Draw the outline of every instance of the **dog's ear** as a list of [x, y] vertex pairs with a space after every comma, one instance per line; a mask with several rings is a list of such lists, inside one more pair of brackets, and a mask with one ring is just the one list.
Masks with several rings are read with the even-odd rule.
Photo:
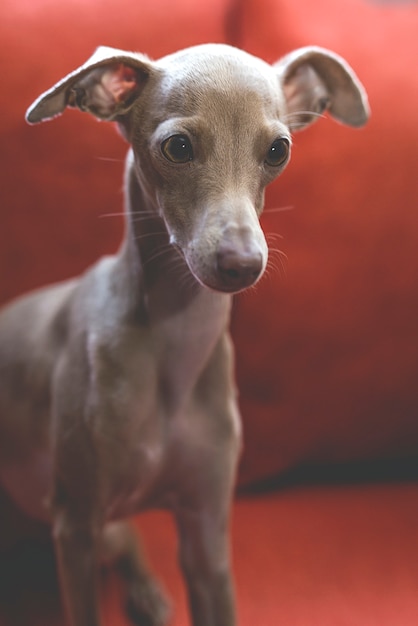
[[334, 53], [320, 47], [306, 47], [297, 50], [284, 57], [275, 66], [278, 71], [281, 84], [286, 98], [288, 115], [287, 122], [290, 129], [294, 131], [300, 130], [315, 121], [326, 109], [337, 120], [350, 126], [359, 127], [365, 124], [369, 116], [369, 108], [367, 96], [364, 88], [354, 72], [344, 59]]
[[107, 47], [99, 47], [90, 59], [82, 66], [68, 75], [43, 94], [31, 105], [26, 114], [26, 120], [31, 124], [54, 118], [62, 113], [67, 106], [76, 107], [83, 111], [88, 111], [99, 119], [111, 121], [121, 117], [128, 111], [140, 93], [154, 67], [152, 63], [146, 56], [122, 51]]

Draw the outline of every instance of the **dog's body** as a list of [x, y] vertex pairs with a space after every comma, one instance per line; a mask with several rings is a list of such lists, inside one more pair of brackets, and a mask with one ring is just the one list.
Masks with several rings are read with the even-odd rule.
[[95, 569], [102, 558], [114, 561], [127, 581], [131, 616], [137, 624], [164, 624], [166, 608], [156, 585], [149, 578], [123, 519], [149, 506], [169, 507], [175, 514], [180, 540], [180, 561], [186, 578], [194, 626], [231, 626], [235, 623], [228, 543], [228, 518], [241, 437], [233, 373], [233, 356], [228, 331], [231, 295], [256, 283], [267, 265], [267, 246], [258, 219], [263, 207], [264, 189], [288, 162], [292, 131], [308, 124], [325, 109], [342, 122], [358, 127], [366, 121], [368, 112], [364, 91], [350, 68], [336, 55], [314, 47], [295, 52], [274, 67], [228, 46], [209, 45], [187, 50], [154, 62], [141, 56], [102, 47], [88, 62], [41, 97], [28, 112], [28, 120], [34, 123], [61, 113], [68, 104], [90, 112], [102, 119], [116, 121], [131, 146], [126, 169], [127, 232], [118, 254], [101, 260], [80, 279], [41, 290], [5, 307], [0, 317], [0, 481], [26, 513], [52, 523], [70, 626], [99, 626]]

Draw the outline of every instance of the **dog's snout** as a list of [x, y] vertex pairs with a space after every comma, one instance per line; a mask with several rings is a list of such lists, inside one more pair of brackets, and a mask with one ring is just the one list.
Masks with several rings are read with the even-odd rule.
[[186, 246], [183, 253], [191, 271], [196, 279], [203, 285], [215, 291], [233, 294], [241, 291], [255, 284], [262, 275], [267, 264], [268, 254], [268, 246], [255, 209], [251, 201], [246, 198], [239, 197], [231, 199], [226, 198], [215, 204], [208, 207], [194, 232], [190, 244]]
[[256, 282], [262, 273], [264, 265], [263, 255], [261, 250], [254, 242], [252, 245], [248, 244], [235, 245], [231, 242], [227, 242], [219, 248], [217, 255], [217, 270], [223, 286], [226, 291], [237, 291], [250, 286]]

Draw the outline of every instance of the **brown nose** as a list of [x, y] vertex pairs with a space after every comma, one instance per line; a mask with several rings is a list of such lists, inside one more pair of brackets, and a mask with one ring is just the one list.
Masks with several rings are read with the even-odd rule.
[[226, 291], [238, 291], [250, 286], [255, 283], [261, 274], [263, 269], [263, 257], [261, 252], [256, 245], [243, 245], [239, 246], [225, 245], [218, 250], [217, 257], [217, 269], [222, 285]]

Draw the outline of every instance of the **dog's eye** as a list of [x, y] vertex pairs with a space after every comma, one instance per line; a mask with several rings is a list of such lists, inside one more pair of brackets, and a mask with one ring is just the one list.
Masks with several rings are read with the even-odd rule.
[[287, 160], [289, 156], [290, 148], [289, 140], [285, 138], [277, 138], [272, 144], [266, 156], [266, 163], [271, 166], [276, 167], [283, 165]]
[[162, 152], [166, 159], [174, 163], [184, 163], [193, 160], [193, 152], [191, 144], [188, 138], [182, 135], [173, 135], [164, 141], [161, 146]]

